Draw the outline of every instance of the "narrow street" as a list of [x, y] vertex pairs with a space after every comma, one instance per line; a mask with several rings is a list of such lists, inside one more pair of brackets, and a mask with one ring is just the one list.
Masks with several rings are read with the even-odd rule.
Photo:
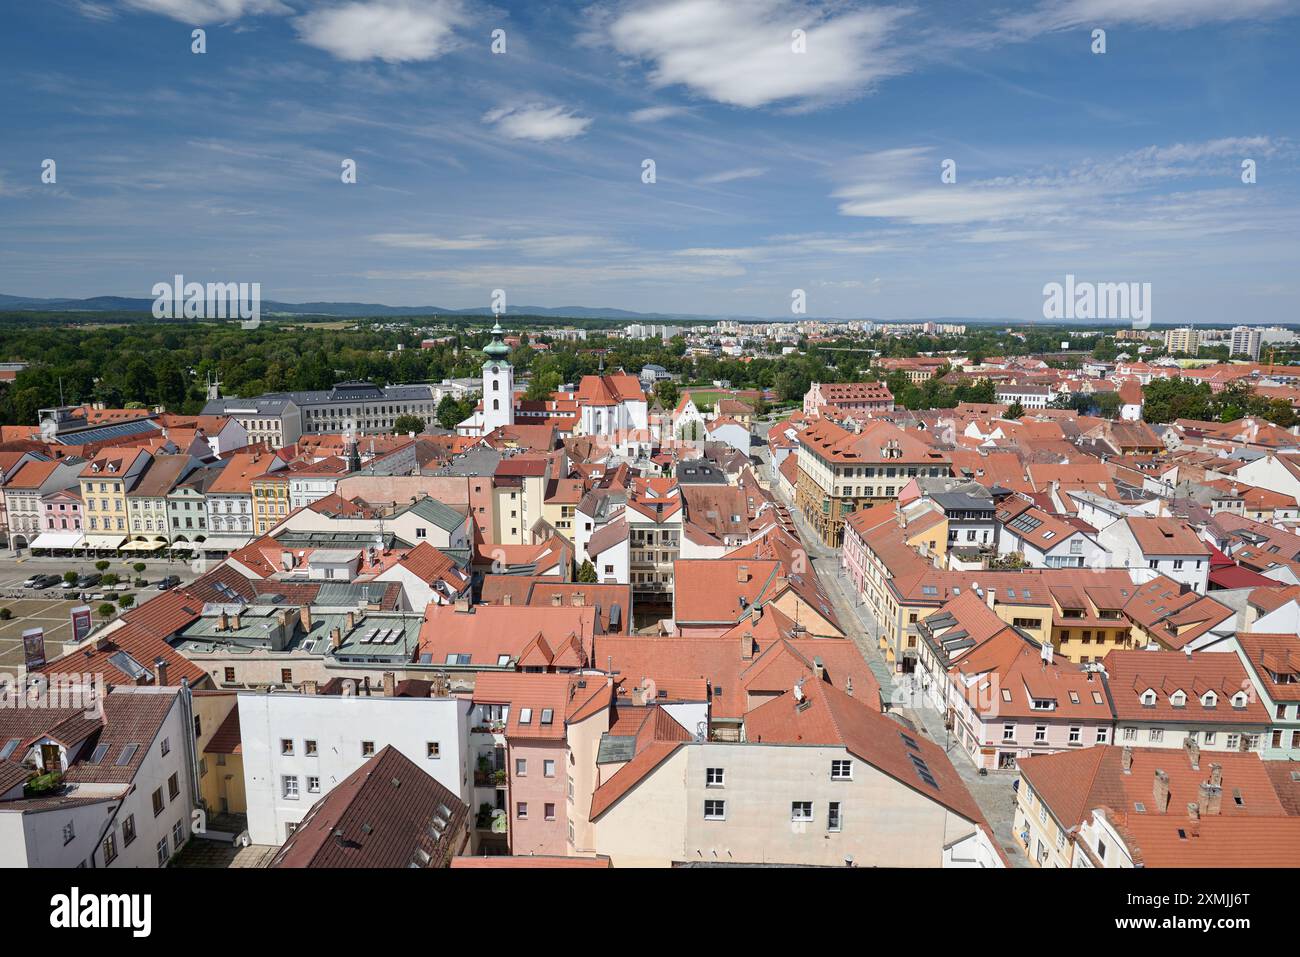
[[[907, 676], [897, 675], [878, 647], [880, 627], [870, 612], [854, 595], [852, 586], [839, 563], [839, 551], [825, 545], [790, 500], [781, 493], [766, 443], [752, 447], [751, 452], [762, 461], [761, 477], [769, 482], [774, 495], [788, 507], [802, 538], [810, 560], [832, 603], [843, 627], [857, 646], [880, 684], [882, 697], [892, 713], [904, 719], [917, 730], [943, 747], [991, 826], [997, 839], [1014, 867], [1028, 867], [1029, 863], [1013, 832], [1016, 795], [1012, 785], [1017, 777], [1016, 773], [991, 771], [982, 777], [971, 759], [944, 727], [944, 714], [929, 705], [922, 695], [911, 693]], [[762, 441], [767, 425], [759, 423], [759, 437]]]

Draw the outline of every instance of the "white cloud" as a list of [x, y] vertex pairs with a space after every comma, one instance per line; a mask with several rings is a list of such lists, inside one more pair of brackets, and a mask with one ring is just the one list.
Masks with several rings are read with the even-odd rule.
[[[753, 108], [780, 102], [806, 103], [847, 97], [861, 93], [882, 77], [902, 72], [901, 58], [889, 47], [890, 32], [907, 11], [894, 7], [851, 9], [831, 14], [810, 5], [789, 0], [664, 0], [647, 6], [623, 8], [609, 18], [605, 33], [618, 51], [653, 63], [652, 80], [657, 86], [684, 85], [699, 94], [724, 103]], [[806, 50], [795, 53], [792, 38], [794, 30], [804, 30]]]
[[347, 61], [381, 60], [392, 63], [428, 60], [441, 56], [456, 45], [455, 29], [468, 23], [470, 18], [460, 0], [357, 0], [347, 3], [313, 10], [294, 21], [302, 41]]
[[574, 234], [546, 235], [516, 238], [502, 238], [477, 235], [450, 237], [413, 233], [385, 233], [369, 236], [372, 242], [392, 248], [440, 252], [464, 252], [488, 250], [514, 250], [528, 256], [569, 255], [585, 249], [602, 249], [608, 251], [616, 246], [608, 237]]
[[688, 110], [679, 106], [656, 106], [637, 110], [628, 115], [629, 120], [636, 123], [653, 123], [676, 116], [685, 114]]
[[696, 181], [701, 184], [713, 185], [726, 183], [741, 180], [757, 178], [763, 176], [768, 170], [758, 167], [747, 167], [724, 171], [700, 178]]
[[1008, 17], [1002, 21], [1003, 28], [1019, 34], [1029, 35], [1080, 26], [1106, 28], [1124, 24], [1173, 29], [1186, 29], [1206, 24], [1242, 20], [1266, 19], [1295, 12], [1294, 0], [1140, 0], [1049, 0], [1032, 11]]
[[511, 139], [531, 140], [540, 142], [571, 139], [582, 134], [592, 122], [590, 118], [579, 116], [569, 109], [557, 106], [549, 107], [534, 104], [525, 106], [507, 107], [494, 110], [484, 115], [483, 120]]
[[[203, 24], [232, 21], [246, 15], [270, 14], [279, 15], [289, 14], [293, 11], [280, 0], [122, 0], [128, 9], [164, 15], [189, 24]], [[83, 14], [103, 20], [103, 4], [86, 2], [81, 4]]]

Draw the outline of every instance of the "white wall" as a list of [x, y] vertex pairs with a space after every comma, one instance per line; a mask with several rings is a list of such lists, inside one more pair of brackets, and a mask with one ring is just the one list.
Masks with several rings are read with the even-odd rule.
[[[363, 764], [362, 741], [373, 741], [375, 754], [390, 744], [469, 804], [472, 796], [467, 766], [469, 700], [454, 698], [435, 699], [322, 695], [241, 693], [238, 697], [250, 838], [253, 843], [279, 845], [287, 838], [286, 824], [299, 822], [312, 805]], [[283, 798], [282, 779], [284, 775], [298, 776], [298, 799]], [[427, 755], [427, 742], [439, 742], [441, 757], [431, 760]], [[293, 739], [293, 756], [281, 755], [281, 738]], [[307, 778], [314, 775], [320, 779], [320, 793], [309, 793]], [[316, 756], [306, 755], [305, 740], [316, 741]]]

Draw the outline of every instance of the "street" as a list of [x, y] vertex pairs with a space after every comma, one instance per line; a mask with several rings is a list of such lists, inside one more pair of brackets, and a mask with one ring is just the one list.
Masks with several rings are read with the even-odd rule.
[[768, 423], [755, 422], [760, 444], [750, 449], [762, 462], [762, 477], [768, 481], [773, 494], [788, 507], [803, 540], [809, 559], [834, 606], [842, 626], [857, 646], [879, 682], [884, 703], [895, 702], [889, 710], [946, 749], [953, 764], [976, 801], [1013, 866], [1028, 867], [1029, 863], [1013, 833], [1016, 773], [992, 771], [980, 776], [974, 763], [945, 729], [943, 712], [932, 707], [923, 695], [911, 693], [909, 676], [897, 675], [878, 648], [880, 628], [867, 607], [858, 600], [839, 562], [838, 551], [825, 545], [788, 498], [781, 493], [765, 439]]

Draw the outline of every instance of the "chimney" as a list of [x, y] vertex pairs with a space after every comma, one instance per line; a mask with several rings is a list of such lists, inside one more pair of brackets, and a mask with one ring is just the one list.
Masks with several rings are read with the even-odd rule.
[[300, 688], [301, 693], [307, 695], [316, 695], [319, 693], [318, 688], [318, 682], [312, 679], [302, 681]]
[[345, 622], [347, 631], [350, 632], [356, 628], [356, 616], [354, 611], [348, 611], [346, 617]]
[[155, 684], [160, 687], [167, 685], [168, 666], [168, 662], [160, 656], [154, 659], [154, 670]]
[[748, 583], [750, 579], [749, 568], [747, 565], [739, 565], [737, 569], [737, 583]]
[[238, 611], [231, 616], [230, 623], [231, 630], [239, 630], [241, 627], [241, 615]]
[[307, 603], [300, 607], [300, 619], [304, 632], [309, 633], [312, 627], [312, 620], [310, 607]]
[[458, 613], [472, 613], [472, 608], [471, 603], [469, 598], [457, 598], [454, 604], [455, 611]]
[[221, 632], [229, 629], [229, 619], [227, 613], [222, 609], [218, 618], [217, 627], [217, 631]]
[[1133, 757], [1133, 750], [1131, 746], [1125, 745], [1122, 749], [1122, 769], [1125, 774], [1131, 773]]
[[390, 671], [385, 671], [382, 676], [383, 682], [384, 697], [394, 697], [396, 694], [396, 680], [395, 673]]
[[1200, 749], [1196, 740], [1191, 734], [1185, 738], [1183, 746], [1193, 770], [1199, 770], [1199, 763]]
[[751, 622], [756, 625], [762, 618], [762, 613], [761, 604], [756, 603], [751, 606], [750, 612]]
[[571, 603], [573, 607], [585, 607], [585, 595], [581, 591], [573, 595], [571, 599]]
[[512, 605], [512, 596], [509, 594], [505, 594], [502, 598], [501, 602], [502, 606], [508, 607]]
[[1154, 774], [1153, 789], [1154, 804], [1158, 813], [1166, 813], [1170, 797], [1168, 774], [1162, 770], [1157, 769]]
[[747, 661], [753, 659], [755, 641], [752, 632], [747, 631], [742, 634], [741, 641], [741, 659]]
[[341, 647], [342, 641], [342, 636], [341, 629], [336, 625], [331, 631], [331, 647], [336, 650]]
[[1216, 763], [1210, 764], [1210, 777], [1209, 782], [1212, 787], [1221, 787], [1222, 783], [1222, 768], [1220, 764]]
[[1187, 804], [1188, 819], [1192, 822], [1197, 822], [1200, 818], [1200, 808], [1196, 802], [1192, 802]]
[[1198, 796], [1200, 806], [1206, 816], [1217, 815], [1221, 813], [1221, 801], [1222, 789], [1207, 782], [1202, 782], [1199, 787]]
[[562, 606], [563, 595], [557, 593], [551, 596], [551, 607], [558, 607]]
[[822, 658], [819, 656], [814, 658], [813, 668], [816, 680], [820, 681], [824, 681], [824, 664]]
[[439, 671], [433, 674], [431, 681], [430, 697], [435, 698], [444, 698], [449, 696], [449, 677], [446, 672]]
[[646, 705], [646, 679], [643, 677], [641, 684], [632, 689], [632, 702], [634, 706], [640, 707]]

